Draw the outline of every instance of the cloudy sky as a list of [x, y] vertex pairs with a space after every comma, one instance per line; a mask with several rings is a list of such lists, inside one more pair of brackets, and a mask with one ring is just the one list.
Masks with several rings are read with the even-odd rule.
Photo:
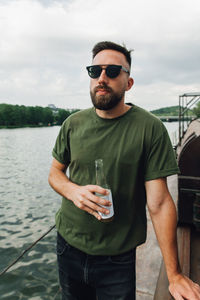
[[103, 40], [111, 40], [118, 43], [125, 43], [128, 49], [135, 49], [132, 55], [133, 61], [131, 74], [135, 81], [134, 87], [127, 94], [127, 100], [148, 109], [153, 109], [178, 104], [178, 96], [188, 92], [200, 92], [200, 0], [79, 0], [0, 0], [0, 103], [47, 106], [50, 102], [61, 108], [86, 108], [91, 106], [89, 94], [89, 79], [84, 66], [91, 64], [91, 49], [96, 42]]

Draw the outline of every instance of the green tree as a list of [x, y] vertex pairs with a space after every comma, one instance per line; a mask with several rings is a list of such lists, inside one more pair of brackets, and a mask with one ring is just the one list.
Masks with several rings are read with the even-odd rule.
[[15, 125], [15, 116], [14, 112], [15, 110], [13, 105], [6, 104], [2, 104], [1, 107], [1, 121], [2, 125], [9, 126], [11, 125]]
[[4, 104], [0, 104], [0, 126], [19, 126], [19, 127], [28, 125], [37, 126], [41, 124], [44, 125], [52, 124], [55, 122], [59, 125], [61, 125], [66, 118], [71, 114], [79, 110], [70, 110], [60, 109], [59, 108], [58, 113], [55, 114], [49, 107], [31, 106], [25, 107], [27, 106], [21, 105], [23, 106], [16, 105]]
[[43, 113], [43, 123], [46, 124], [50, 124], [48, 123], [52, 124], [54, 121], [53, 113], [51, 109], [47, 107], [48, 108], [44, 108]]
[[194, 114], [199, 118], [200, 118], [200, 101], [199, 101], [196, 106], [193, 110]]
[[58, 113], [56, 117], [57, 122], [60, 126], [62, 124], [67, 117], [69, 117], [71, 113], [70, 112], [70, 111], [63, 109], [59, 109]]

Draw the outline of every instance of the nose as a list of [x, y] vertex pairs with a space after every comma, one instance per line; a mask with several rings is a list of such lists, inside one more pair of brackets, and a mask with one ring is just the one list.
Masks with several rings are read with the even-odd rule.
[[98, 83], [100, 84], [105, 83], [107, 83], [109, 79], [108, 78], [106, 74], [105, 68], [104, 70], [103, 68], [102, 71], [98, 79]]

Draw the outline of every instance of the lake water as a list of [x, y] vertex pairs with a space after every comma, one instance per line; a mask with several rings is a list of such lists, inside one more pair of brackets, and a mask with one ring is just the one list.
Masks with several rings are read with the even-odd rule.
[[[52, 160], [51, 153], [54, 143], [60, 127], [56, 126], [55, 127], [10, 129], [1, 129], [0, 132], [0, 271], [1, 271], [53, 225], [55, 213], [60, 206], [61, 201], [61, 197], [54, 192], [48, 185], [48, 176], [50, 165]], [[56, 230], [54, 229], [16, 264], [5, 274], [0, 277], [0, 300], [55, 300], [60, 299], [55, 249]], [[172, 123], [165, 123], [171, 137], [174, 139], [174, 132], [178, 130], [178, 122]]]

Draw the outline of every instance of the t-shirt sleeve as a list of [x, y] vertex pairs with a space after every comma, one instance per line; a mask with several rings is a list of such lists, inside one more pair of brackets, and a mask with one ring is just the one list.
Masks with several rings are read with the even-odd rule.
[[163, 177], [166, 177], [175, 174], [177, 174], [179, 171], [176, 160], [175, 153], [172, 146], [168, 133], [164, 125], [162, 125], [160, 130], [154, 133], [154, 138], [152, 138], [152, 142], [147, 154], [146, 155], [145, 179], [145, 181], [151, 180]]
[[70, 161], [70, 154], [69, 137], [69, 129], [66, 122], [64, 122], [57, 137], [52, 153], [52, 156], [61, 163], [67, 165], [69, 165]]

